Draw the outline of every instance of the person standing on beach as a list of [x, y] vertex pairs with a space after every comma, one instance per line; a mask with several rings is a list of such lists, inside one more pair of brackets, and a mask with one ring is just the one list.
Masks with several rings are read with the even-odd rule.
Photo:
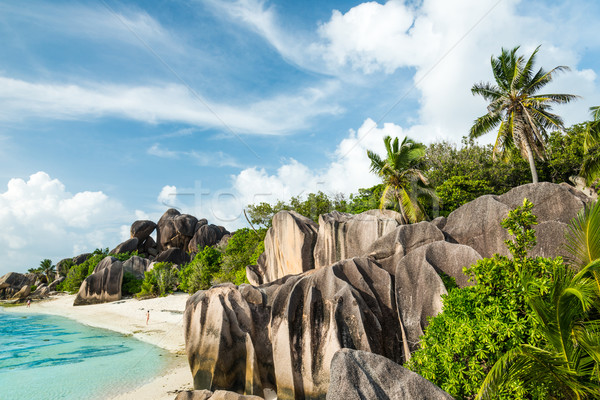
[[146, 325], [148, 325], [149, 321], [150, 314], [148, 309], [147, 314]]
[[30, 308], [31, 301], [29, 298], [27, 301], [27, 308]]

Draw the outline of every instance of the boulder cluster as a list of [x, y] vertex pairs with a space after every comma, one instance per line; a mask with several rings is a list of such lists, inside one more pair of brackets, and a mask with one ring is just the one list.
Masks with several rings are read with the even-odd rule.
[[250, 285], [223, 284], [196, 293], [188, 299], [184, 316], [184, 330], [187, 354], [196, 390], [229, 391], [243, 395], [263, 397], [268, 390], [276, 391], [278, 399], [353, 399], [376, 398], [414, 399], [450, 399], [448, 395], [423, 378], [401, 367], [417, 348], [428, 319], [442, 310], [441, 296], [447, 293], [443, 278], [452, 277], [460, 288], [471, 284], [462, 269], [493, 253], [507, 254], [504, 242], [508, 237], [500, 223], [512, 209], [522, 204], [524, 197], [534, 203], [533, 213], [538, 217], [537, 233], [538, 243], [531, 254], [549, 257], [563, 254], [564, 234], [569, 222], [588, 200], [583, 194], [566, 185], [541, 183], [521, 186], [501, 196], [484, 196], [457, 209], [446, 218], [404, 226], [398, 213], [375, 210], [356, 215], [334, 212], [319, 216], [318, 224], [292, 211], [283, 211], [275, 215], [265, 239], [265, 251], [256, 265], [246, 267]]

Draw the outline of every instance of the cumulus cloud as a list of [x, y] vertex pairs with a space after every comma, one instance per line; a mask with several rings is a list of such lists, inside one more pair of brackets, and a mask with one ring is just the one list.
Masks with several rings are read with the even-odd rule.
[[56, 262], [60, 259], [72, 256], [101, 247], [116, 245], [121, 239], [118, 227], [119, 222], [128, 222], [132, 220], [121, 204], [99, 191], [86, 191], [73, 194], [67, 191], [63, 183], [57, 179], [52, 179], [46, 172], [37, 172], [25, 180], [16, 177], [8, 182], [6, 191], [0, 194], [0, 236], [0, 253], [4, 255], [0, 263], [0, 275], [10, 271], [22, 271], [37, 266], [42, 259], [49, 258]]

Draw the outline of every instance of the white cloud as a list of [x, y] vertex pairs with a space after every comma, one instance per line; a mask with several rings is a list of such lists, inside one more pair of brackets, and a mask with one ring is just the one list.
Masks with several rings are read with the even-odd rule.
[[0, 232], [0, 254], [4, 255], [0, 263], [0, 275], [10, 271], [24, 272], [27, 268], [36, 267], [43, 258], [51, 258], [54, 262], [100, 247], [109, 247], [118, 244], [121, 238], [119, 230], [114, 227], [123, 222], [132, 222], [132, 217], [126, 212], [121, 204], [99, 191], [94, 192], [88, 191], [71, 194], [58, 179], [52, 179], [46, 172], [37, 172], [25, 180], [16, 177], [8, 182], [6, 191], [0, 194], [0, 224], [3, 228]]
[[272, 98], [237, 107], [202, 100], [187, 88], [181, 85], [171, 84], [160, 86], [136, 86], [91, 84], [86, 86], [45, 83], [35, 83], [0, 76], [0, 101], [3, 105], [0, 111], [0, 120], [12, 120], [16, 118], [37, 117], [56, 119], [74, 119], [92, 117], [115, 116], [148, 123], [172, 122], [187, 123], [195, 126], [215, 128], [226, 131], [232, 130], [237, 133], [256, 134], [282, 134], [295, 131], [309, 125], [309, 120], [319, 115], [340, 113], [340, 107], [330, 102], [328, 98], [337, 88], [335, 84], [325, 83], [322, 87], [308, 88], [294, 95], [279, 95]]
[[237, 167], [239, 166], [233, 157], [220, 151], [212, 152], [202, 152], [194, 150], [186, 151], [176, 151], [170, 150], [166, 147], [156, 143], [147, 150], [148, 154], [162, 158], [175, 159], [186, 158], [192, 160], [196, 165], [203, 166], [224, 166]]

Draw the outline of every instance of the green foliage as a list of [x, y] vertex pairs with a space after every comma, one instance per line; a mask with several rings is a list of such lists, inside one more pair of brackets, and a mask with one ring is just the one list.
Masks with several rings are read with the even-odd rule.
[[477, 399], [495, 399], [504, 388], [519, 382], [531, 388], [545, 388], [553, 399], [597, 399], [600, 392], [600, 323], [598, 316], [599, 296], [597, 275], [600, 270], [600, 261], [596, 261], [577, 273], [558, 260], [553, 264], [552, 277], [547, 286], [540, 289], [539, 282], [524, 280], [535, 331], [542, 339], [539, 345], [523, 344], [506, 352], [496, 363], [487, 376], [478, 394]]
[[481, 180], [473, 180], [465, 176], [453, 176], [436, 188], [436, 193], [439, 199], [443, 212], [442, 214], [446, 216], [451, 212], [463, 205], [485, 194], [491, 193], [492, 190], [487, 181]]
[[508, 213], [508, 216], [501, 222], [501, 226], [508, 230], [509, 234], [515, 237], [511, 240], [506, 240], [505, 244], [516, 261], [521, 261], [527, 256], [527, 252], [536, 245], [537, 241], [533, 227], [537, 222], [537, 217], [531, 211], [533, 204], [524, 197], [522, 206], [516, 208]]
[[192, 294], [199, 290], [205, 290], [210, 288], [213, 277], [220, 269], [221, 265], [222, 253], [213, 247], [206, 246], [202, 251], [198, 252], [192, 261], [184, 266], [179, 273], [180, 284], [179, 287], [182, 290]]
[[176, 268], [173, 268], [173, 264], [168, 262], [160, 262], [155, 264], [152, 270], [145, 272], [145, 276], [143, 281], [141, 284], [141, 290], [138, 294], [138, 297], [159, 296], [165, 296], [173, 292], [178, 282], [178, 272]]
[[[72, 293], [78, 292], [82, 282], [87, 277], [92, 274], [98, 263], [108, 255], [110, 249], [107, 248], [103, 249], [96, 249], [88, 259], [84, 262], [82, 264], [71, 267], [68, 272], [64, 281], [57, 286], [57, 290], [62, 291], [66, 291]], [[113, 256], [121, 261], [125, 261], [132, 256], [137, 254], [137, 252], [125, 253]]]
[[268, 228], [271, 226], [272, 217], [278, 212], [284, 210], [289, 210], [290, 206], [279, 200], [276, 204], [272, 205], [268, 203], [264, 202], [254, 205], [247, 205], [247, 212], [250, 222], [256, 226], [260, 226]]
[[[497, 255], [489, 259], [483, 259], [464, 271], [475, 285], [450, 291], [443, 299], [443, 312], [431, 319], [420, 342], [421, 348], [415, 352], [409, 362], [408, 367], [436, 384], [457, 399], [473, 399], [489, 370], [503, 354], [523, 344], [538, 345], [542, 338], [536, 329], [537, 323], [526, 305], [530, 293], [545, 293], [552, 280], [551, 273], [562, 261], [542, 258], [530, 259], [518, 257], [526, 253], [534, 242], [530, 236], [531, 225], [535, 224], [535, 217], [531, 213], [531, 202], [525, 201], [523, 206], [512, 212], [502, 223], [515, 235], [514, 242], [510, 242], [516, 255], [514, 259]], [[498, 392], [495, 399], [544, 399], [546, 395], [544, 387], [531, 387], [516, 379]]]
[[346, 211], [353, 214], [361, 213], [370, 210], [379, 208], [380, 201], [385, 187], [382, 183], [377, 185], [366, 189], [358, 189], [358, 194], [351, 194], [348, 203]]
[[37, 285], [31, 285], [30, 290], [31, 293], [35, 292], [36, 288], [37, 290]]
[[569, 260], [576, 266], [582, 267], [592, 262], [600, 257], [600, 202], [597, 201], [592, 204], [586, 205], [571, 222], [569, 229], [566, 236], [567, 242], [567, 248], [570, 254]]
[[223, 252], [221, 267], [220, 271], [213, 276], [213, 283], [231, 282], [237, 285], [244, 283], [248, 283], [245, 271], [247, 265], [256, 264], [258, 258], [264, 250], [264, 238], [266, 233], [266, 229], [261, 229], [255, 232], [247, 228], [243, 228], [236, 231], [229, 241]]
[[49, 283], [54, 279], [55, 273], [55, 267], [50, 259], [45, 259], [40, 262], [40, 269], [41, 273], [45, 275], [47, 279], [48, 283]]
[[125, 271], [123, 275], [122, 290], [122, 295], [134, 295], [140, 292], [143, 279], [138, 279], [135, 274], [131, 273], [132, 272]]

